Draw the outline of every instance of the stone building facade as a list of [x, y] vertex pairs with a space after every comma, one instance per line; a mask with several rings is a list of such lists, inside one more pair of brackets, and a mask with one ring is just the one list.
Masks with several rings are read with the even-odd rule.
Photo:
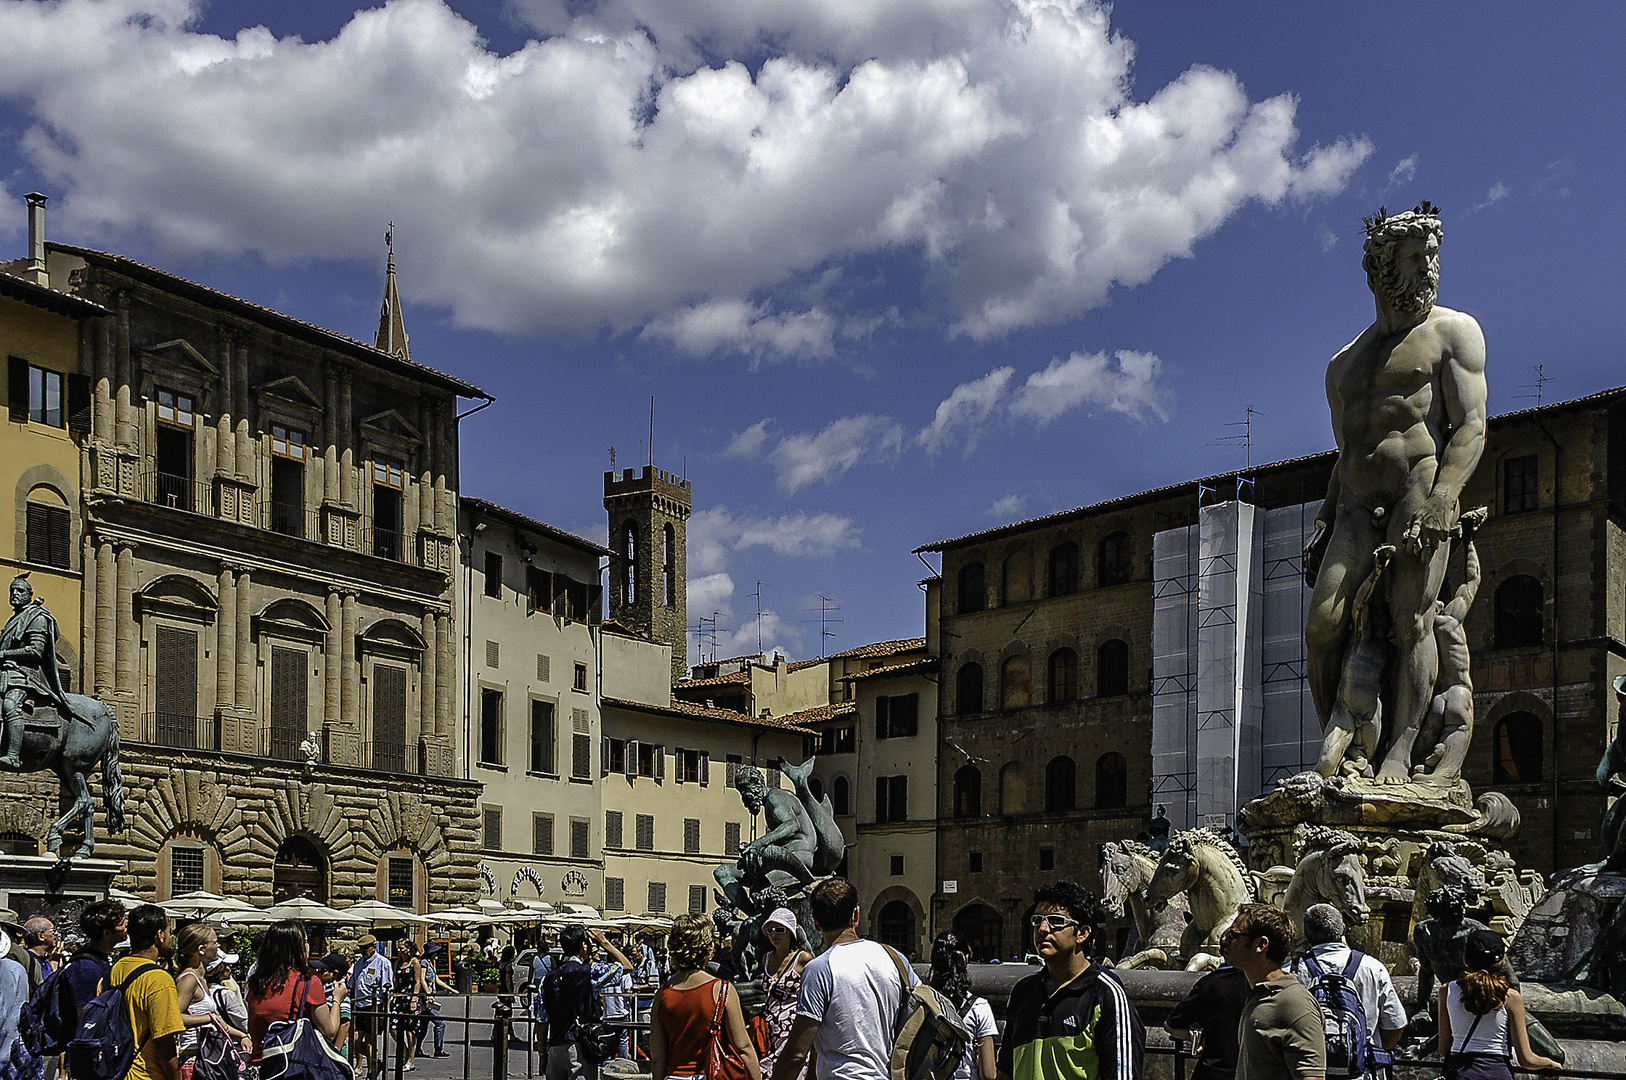
[[[929, 545], [942, 559], [938, 877], [958, 881], [937, 922], [962, 928], [980, 951], [1021, 952], [1026, 938], [1014, 924], [1038, 883], [1065, 874], [1098, 888], [1098, 845], [1145, 831], [1155, 805], [1178, 794], [1211, 811], [1200, 789], [1232, 784], [1237, 800], [1270, 788], [1280, 776], [1313, 763], [1320, 733], [1312, 710], [1299, 728], [1296, 765], [1291, 713], [1304, 702], [1302, 634], [1290, 625], [1304, 601], [1296, 593], [1301, 566], [1283, 530], [1321, 499], [1335, 455], [1327, 453], [1163, 488]], [[1626, 668], [1626, 391], [1620, 389], [1491, 419], [1486, 454], [1463, 496], [1463, 507], [1490, 506], [1492, 516], [1475, 539], [1484, 575], [1468, 624], [1478, 724], [1464, 775], [1476, 792], [1500, 790], [1519, 808], [1524, 825], [1511, 846], [1522, 866], [1545, 872], [1594, 860], [1604, 796], [1591, 777], [1610, 733], [1609, 682]], [[1228, 617], [1232, 648], [1228, 684], [1237, 687], [1230, 755], [1207, 753], [1177, 785], [1172, 764], [1154, 764], [1154, 704], [1190, 691], [1194, 704], [1208, 629]], [[1237, 528], [1257, 508], [1256, 583], [1239, 585], [1235, 536], [1171, 573], [1153, 557], [1200, 538], [1214, 513]], [[1170, 597], [1190, 590], [1191, 654], [1169, 662], [1153, 633], [1159, 610], [1186, 608]], [[1252, 648], [1237, 634], [1238, 598], [1253, 589], [1265, 610]], [[1229, 609], [1198, 594], [1210, 578], [1230, 583]], [[1465, 564], [1454, 554], [1446, 588], [1462, 583]], [[1223, 759], [1222, 775], [1204, 776], [1204, 765]]]
[[611, 547], [609, 619], [671, 648], [671, 680], [677, 681], [687, 676], [686, 573], [686, 524], [693, 506], [689, 480], [650, 465], [641, 468], [607, 472], [604, 476], [604, 505], [608, 516]]
[[[119, 717], [132, 829], [97, 848], [128, 866], [117, 884], [156, 898], [204, 885], [258, 899], [304, 894], [341, 903], [377, 896], [418, 908], [465, 900], [474, 892], [477, 784], [460, 778], [457, 757], [459, 650], [452, 576], [457, 563], [457, 401], [488, 397], [475, 386], [411, 361], [402, 333], [387, 352], [115, 255], [52, 243], [45, 251], [49, 284], [110, 311], [86, 323], [79, 368], [90, 382], [90, 424], [80, 450], [83, 687], [113, 705]], [[392, 269], [382, 324], [398, 324]]]

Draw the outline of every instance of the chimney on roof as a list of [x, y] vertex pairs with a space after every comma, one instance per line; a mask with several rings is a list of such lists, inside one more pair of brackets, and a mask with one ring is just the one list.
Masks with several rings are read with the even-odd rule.
[[45, 204], [48, 200], [47, 196], [37, 191], [25, 196], [28, 207], [28, 224], [29, 262], [23, 276], [37, 285], [48, 286], [49, 282], [45, 258]]

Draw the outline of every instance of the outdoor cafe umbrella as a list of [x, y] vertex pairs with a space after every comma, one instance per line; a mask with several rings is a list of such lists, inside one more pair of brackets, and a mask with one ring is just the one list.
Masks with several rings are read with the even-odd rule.
[[344, 924], [362, 924], [370, 921], [364, 916], [359, 916], [337, 910], [304, 897], [299, 897], [253, 912], [233, 913], [230, 921], [248, 924], [268, 924], [285, 920], [296, 920], [310, 922]]
[[452, 908], [441, 911], [428, 913], [426, 917], [429, 922], [464, 927], [479, 925], [493, 921], [493, 913], [472, 908]]
[[420, 915], [375, 899], [356, 903], [341, 909], [343, 913], [353, 916], [363, 917], [374, 925], [426, 925], [432, 922], [431, 918]]
[[168, 914], [180, 917], [195, 918], [218, 916], [229, 920], [240, 914], [258, 912], [257, 908], [243, 900], [226, 897], [203, 890], [195, 890], [172, 898], [160, 905]]

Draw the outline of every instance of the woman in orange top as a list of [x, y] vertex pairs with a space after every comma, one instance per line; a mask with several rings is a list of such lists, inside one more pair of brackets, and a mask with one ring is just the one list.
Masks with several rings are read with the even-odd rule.
[[650, 1046], [653, 1080], [701, 1080], [706, 1077], [711, 1040], [711, 1023], [720, 997], [724, 1000], [723, 1037], [738, 1051], [750, 1080], [761, 1080], [760, 1067], [741, 1012], [737, 994], [731, 992], [731, 984], [704, 971], [714, 952], [714, 932], [710, 918], [691, 914], [678, 917], [669, 936], [668, 949], [673, 969], [671, 981], [656, 996], [651, 1024]]

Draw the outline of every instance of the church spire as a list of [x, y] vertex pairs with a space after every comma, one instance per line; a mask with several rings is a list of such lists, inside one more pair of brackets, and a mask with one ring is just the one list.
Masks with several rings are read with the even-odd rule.
[[386, 243], [388, 254], [386, 281], [375, 345], [379, 350], [410, 360], [410, 351], [397, 284], [393, 248], [393, 221], [386, 232]]

